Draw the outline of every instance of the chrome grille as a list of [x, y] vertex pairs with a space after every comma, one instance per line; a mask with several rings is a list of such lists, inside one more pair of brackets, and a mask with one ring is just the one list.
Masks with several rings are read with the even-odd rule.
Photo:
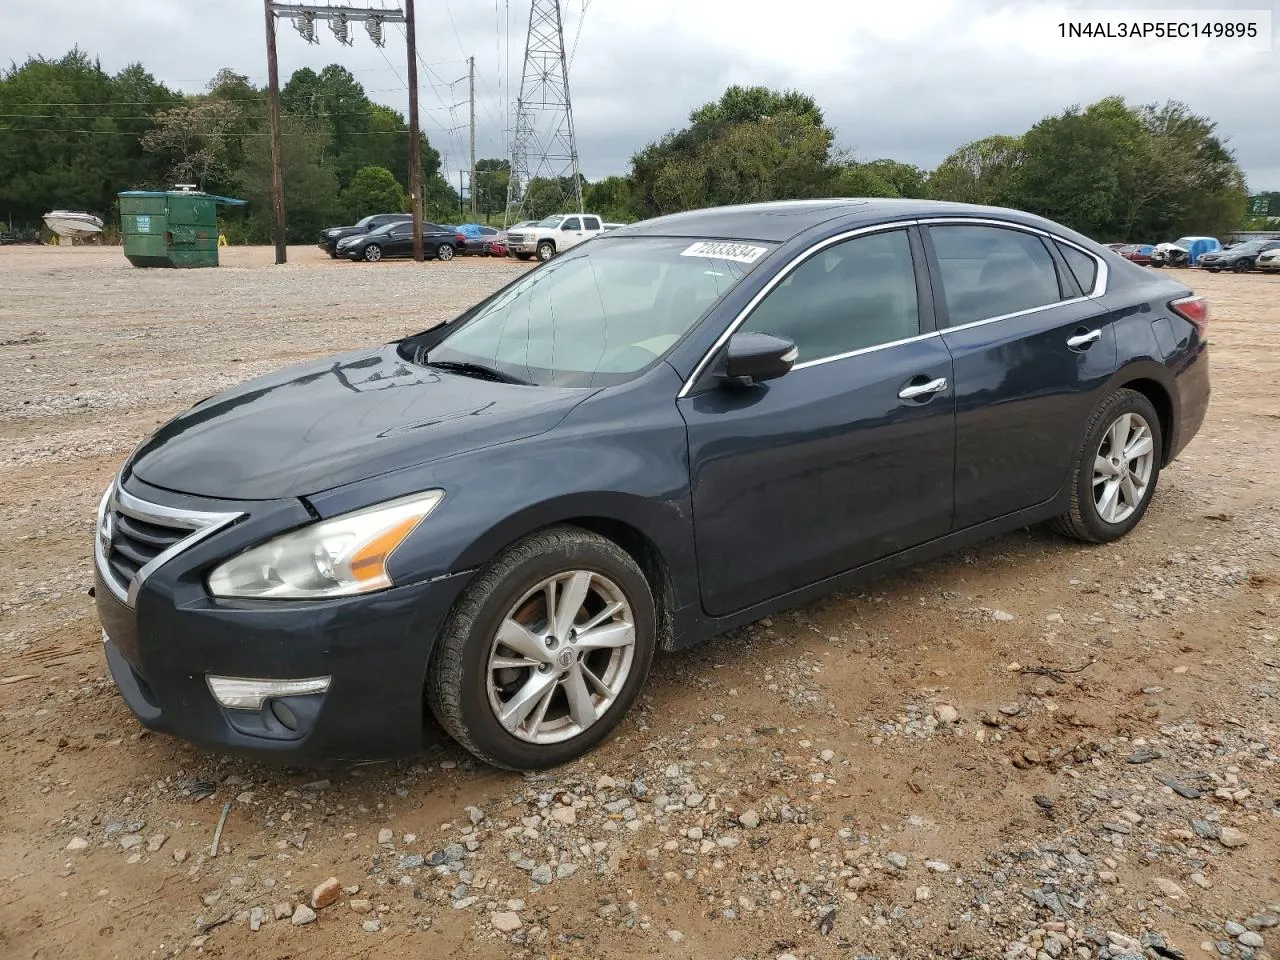
[[507, 237], [507, 244], [516, 244], [523, 243], [525, 239], [524, 235], [519, 233], [510, 233]]
[[130, 606], [134, 603], [139, 586], [160, 566], [189, 547], [239, 518], [243, 514], [204, 512], [173, 508], [140, 500], [113, 483], [105, 493], [99, 507], [94, 551], [96, 566], [104, 581], [118, 599]]

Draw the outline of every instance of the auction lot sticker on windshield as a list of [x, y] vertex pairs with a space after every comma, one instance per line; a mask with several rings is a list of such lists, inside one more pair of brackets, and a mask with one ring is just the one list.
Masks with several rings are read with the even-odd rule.
[[746, 244], [712, 241], [701, 241], [690, 246], [682, 252], [680, 256], [689, 256], [706, 257], [740, 262], [749, 264], [754, 262], [767, 252], [769, 248]]

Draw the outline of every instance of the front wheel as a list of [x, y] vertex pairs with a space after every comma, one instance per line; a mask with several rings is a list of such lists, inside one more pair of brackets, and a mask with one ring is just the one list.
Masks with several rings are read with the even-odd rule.
[[1066, 536], [1092, 543], [1111, 542], [1125, 535], [1139, 523], [1148, 508], [1156, 487], [1161, 466], [1162, 430], [1157, 412], [1148, 397], [1133, 390], [1121, 389], [1106, 397], [1091, 417], [1070, 478], [1071, 498], [1069, 510], [1053, 522], [1055, 529]]
[[383, 255], [382, 248], [376, 244], [370, 244], [365, 249], [363, 253], [363, 259], [368, 262], [377, 262], [381, 260]]
[[540, 261], [546, 262], [553, 258], [555, 254], [555, 247], [550, 241], [544, 241], [537, 246], [537, 256]]
[[540, 769], [564, 764], [597, 746], [619, 723], [636, 698], [652, 661], [656, 638], [656, 613], [648, 582], [632, 557], [610, 540], [580, 528], [560, 526], [531, 535], [505, 551], [467, 588], [440, 636], [428, 674], [426, 700], [435, 718], [456, 741], [485, 762], [511, 769]]
[[444, 261], [452, 260], [454, 257], [454, 249], [452, 245], [446, 243], [442, 243], [437, 247], [436, 254], [437, 259]]
[[1251, 263], [1246, 258], [1242, 258], [1234, 263], [1232, 267], [1233, 272], [1238, 273], [1248, 273], [1251, 267]]

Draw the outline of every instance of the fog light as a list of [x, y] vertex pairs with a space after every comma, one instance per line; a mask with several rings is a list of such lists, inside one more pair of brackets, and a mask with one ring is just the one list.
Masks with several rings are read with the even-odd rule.
[[274, 717], [284, 726], [292, 732], [297, 732], [298, 728], [298, 720], [292, 709], [285, 702], [278, 700], [273, 700], [270, 704], [270, 710]]
[[331, 678], [327, 676], [307, 679], [279, 680], [220, 677], [209, 675], [207, 679], [208, 687], [217, 701], [228, 709], [259, 710], [267, 699], [320, 693], [328, 691]]

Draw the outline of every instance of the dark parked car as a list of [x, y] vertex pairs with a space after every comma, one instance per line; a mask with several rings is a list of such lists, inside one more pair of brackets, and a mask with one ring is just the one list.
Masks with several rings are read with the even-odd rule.
[[1270, 250], [1280, 248], [1280, 238], [1248, 240], [1214, 252], [1205, 254], [1200, 258], [1199, 265], [1210, 272], [1229, 270], [1239, 273], [1247, 272], [1254, 268], [1260, 254]]
[[335, 258], [339, 255], [337, 249], [339, 242], [348, 237], [362, 235], [394, 223], [411, 222], [412, 218], [411, 214], [399, 213], [371, 215], [363, 218], [355, 224], [350, 226], [327, 228], [321, 231], [320, 239], [318, 246]]
[[1208, 408], [1207, 304], [1174, 278], [1124, 262], [1081, 235], [1039, 217], [1003, 209], [902, 199], [782, 202], [686, 212], [613, 230], [530, 271], [448, 323], [409, 337], [273, 373], [196, 404], [143, 441], [105, 493], [96, 523], [96, 597], [108, 664], [124, 699], [144, 724], [212, 747], [303, 760], [401, 755], [421, 749], [428, 715], [479, 758], [514, 769], [559, 765], [599, 743], [633, 704], [654, 656], [902, 565], [1043, 520], [1079, 541], [1113, 542], [1142, 520], [1164, 469], [1196, 434]]
[[471, 255], [489, 255], [488, 244], [497, 237], [500, 231], [495, 228], [483, 225], [464, 231], [459, 227], [459, 235], [463, 238], [465, 245], [465, 253]]
[[[376, 262], [383, 259], [413, 256], [413, 231], [411, 222], [396, 222], [377, 229], [369, 233], [346, 238], [338, 243], [338, 254], [349, 259]], [[437, 225], [425, 222], [421, 225], [424, 254], [428, 259], [451, 260], [461, 249], [463, 237]]]

